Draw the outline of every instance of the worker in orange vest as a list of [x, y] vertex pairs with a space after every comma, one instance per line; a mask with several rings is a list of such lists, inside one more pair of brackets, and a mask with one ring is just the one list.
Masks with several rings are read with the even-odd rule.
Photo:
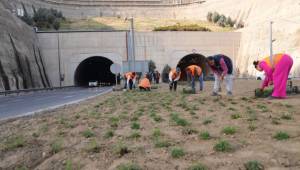
[[204, 90], [203, 89], [203, 75], [201, 67], [200, 67], [196, 65], [192, 65], [188, 66], [185, 70], [188, 77], [190, 77], [191, 80], [192, 90], [196, 91], [195, 90], [195, 81], [196, 77], [198, 77], [200, 85], [200, 91]]
[[140, 90], [150, 91], [151, 87], [151, 85], [149, 79], [148, 80], [147, 75], [145, 75], [144, 78], [142, 78], [139, 84], [140, 85], [138, 85]]
[[177, 83], [180, 78], [181, 74], [181, 71], [179, 67], [175, 68], [177, 69], [171, 69], [171, 71], [169, 73], [169, 82], [170, 90], [171, 92], [173, 88], [175, 92], [177, 88]]
[[125, 80], [125, 84], [124, 89], [130, 88], [128, 89], [132, 90], [134, 82], [136, 77], [136, 73], [134, 72], [127, 72], [127, 74], [126, 72], [124, 76]]

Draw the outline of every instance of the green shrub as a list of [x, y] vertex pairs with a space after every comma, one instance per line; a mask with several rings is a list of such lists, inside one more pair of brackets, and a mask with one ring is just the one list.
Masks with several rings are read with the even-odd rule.
[[84, 137], [89, 138], [95, 136], [94, 132], [89, 129], [88, 129], [84, 131], [83, 130], [82, 134]]
[[236, 128], [234, 127], [229, 126], [224, 128], [223, 128], [222, 132], [226, 134], [227, 135], [231, 135], [236, 133]]
[[87, 151], [90, 152], [99, 153], [100, 151], [100, 146], [97, 142], [96, 139], [92, 139], [88, 144]]
[[114, 131], [112, 130], [108, 130], [106, 133], [105, 131], [104, 138], [110, 138], [114, 136]]
[[131, 129], [140, 129], [140, 124], [137, 122], [133, 122], [131, 125]]
[[250, 124], [248, 127], [248, 128], [250, 131], [254, 131], [257, 127], [253, 124]]
[[171, 154], [172, 158], [179, 158], [185, 155], [184, 150], [181, 148], [176, 147], [171, 150]]
[[175, 122], [177, 124], [175, 125], [182, 126], [186, 126], [190, 124], [187, 120], [179, 117], [178, 113], [172, 113], [171, 116], [171, 120]]
[[231, 145], [228, 141], [222, 140], [220, 140], [216, 145], [215, 143], [214, 149], [215, 151], [222, 152], [228, 152], [232, 150], [232, 146]]
[[213, 120], [209, 118], [205, 119], [204, 118], [203, 124], [206, 125], [212, 123]]
[[160, 130], [161, 129], [155, 128], [153, 131], [152, 136], [156, 138], [161, 136], [162, 134]]
[[208, 140], [211, 139], [210, 133], [207, 131], [203, 131], [205, 132], [201, 132], [199, 135], [200, 138], [204, 140]]
[[232, 114], [231, 117], [233, 119], [237, 119], [241, 118], [241, 115], [239, 114]]
[[9, 138], [8, 138], [5, 143], [5, 149], [11, 150], [12, 149], [23, 147], [25, 146], [26, 142], [26, 141], [23, 136], [14, 136]]
[[60, 152], [62, 149], [62, 140], [60, 139], [56, 139], [58, 140], [53, 141], [51, 145], [51, 152], [54, 154]]
[[276, 133], [273, 137], [278, 140], [286, 140], [290, 138], [289, 134], [285, 132], [280, 131]]
[[153, 31], [201, 31], [210, 32], [211, 30], [205, 27], [200, 26], [196, 24], [185, 25], [175, 24], [176, 25], [167, 26], [155, 27]]
[[157, 139], [155, 141], [155, 147], [157, 148], [170, 147], [172, 145], [169, 141], [165, 140]]
[[113, 151], [114, 149], [114, 153], [120, 156], [122, 156], [129, 153], [130, 151], [127, 146], [127, 145], [121, 142], [119, 142], [119, 143], [115, 145]]
[[264, 170], [264, 166], [260, 163], [258, 161], [254, 160], [255, 161], [250, 161], [244, 164], [245, 169], [248, 170]]
[[289, 113], [284, 113], [281, 117], [281, 119], [290, 120], [292, 120], [292, 115]]
[[207, 170], [208, 168], [204, 165], [200, 163], [196, 163], [198, 164], [195, 164], [189, 167], [188, 170]]
[[131, 133], [129, 137], [130, 138], [136, 139], [141, 137], [140, 133], [136, 131], [135, 131]]
[[73, 170], [74, 166], [73, 168], [73, 164], [71, 160], [68, 160], [66, 161], [65, 170]]
[[121, 165], [117, 166], [117, 170], [142, 170], [142, 169], [139, 165], [132, 163], [128, 163], [126, 164], [119, 164]]

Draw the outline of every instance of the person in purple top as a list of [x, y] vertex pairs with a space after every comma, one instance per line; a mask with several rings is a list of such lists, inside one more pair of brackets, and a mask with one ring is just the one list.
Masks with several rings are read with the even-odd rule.
[[232, 95], [233, 81], [234, 76], [233, 75], [233, 67], [231, 59], [225, 55], [219, 54], [220, 55], [216, 55], [207, 57], [207, 62], [214, 74], [215, 81], [212, 95], [214, 96], [218, 95], [218, 92], [220, 88], [220, 84], [224, 79], [226, 83], [227, 96], [228, 95]]

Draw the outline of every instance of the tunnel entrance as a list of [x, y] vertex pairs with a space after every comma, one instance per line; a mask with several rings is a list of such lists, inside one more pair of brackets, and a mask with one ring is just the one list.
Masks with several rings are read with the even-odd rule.
[[110, 71], [110, 67], [113, 63], [112, 61], [104, 57], [99, 56], [95, 56], [86, 59], [80, 63], [75, 72], [75, 74], [74, 81], [76, 86], [83, 86], [87, 87], [88, 86], [90, 81], [98, 81], [99, 84], [106, 85], [111, 85], [115, 84], [115, 75]]
[[182, 73], [181, 74], [181, 79], [179, 80], [185, 81], [187, 80], [187, 76], [185, 70], [185, 68], [191, 65], [197, 65], [201, 67], [203, 72], [204, 77], [208, 74], [209, 70], [209, 69], [206, 63], [206, 57], [200, 54], [194, 53], [195, 54], [190, 54], [185, 56], [178, 62], [177, 67], [179, 67], [180, 68]]

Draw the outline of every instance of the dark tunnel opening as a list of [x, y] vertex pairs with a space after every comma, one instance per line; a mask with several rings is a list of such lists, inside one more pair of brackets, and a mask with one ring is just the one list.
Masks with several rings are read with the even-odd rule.
[[98, 81], [98, 84], [105, 85], [114, 85], [115, 83], [115, 75], [110, 71], [110, 67], [113, 63], [112, 61], [104, 57], [96, 56], [95, 57], [91, 57], [86, 59], [80, 63], [75, 72], [75, 78], [74, 76], [75, 85], [78, 86], [82, 86], [86, 87], [88, 86], [90, 81]]
[[203, 72], [204, 78], [208, 75], [209, 71], [209, 69], [206, 63], [206, 57], [200, 54], [190, 54], [185, 56], [178, 62], [177, 67], [179, 67], [181, 70], [182, 71], [181, 78], [180, 80], [185, 81], [187, 80], [187, 76], [185, 70], [185, 68], [191, 65], [197, 65], [201, 67]]

